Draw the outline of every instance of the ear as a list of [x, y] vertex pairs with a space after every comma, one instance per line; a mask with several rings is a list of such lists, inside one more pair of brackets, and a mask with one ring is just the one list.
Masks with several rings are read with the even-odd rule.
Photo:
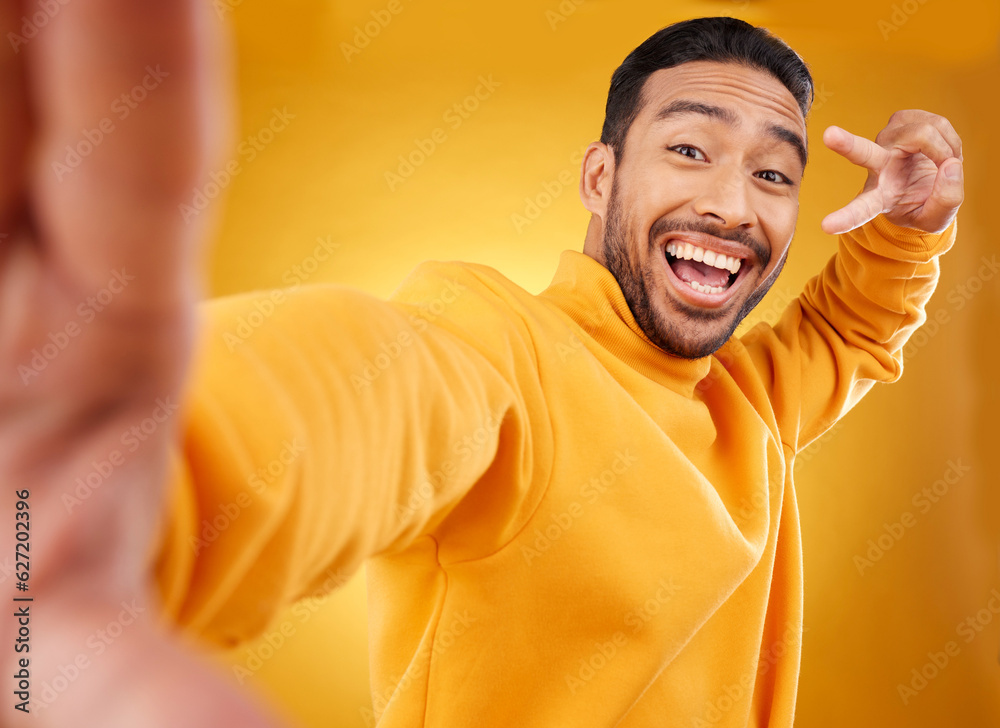
[[613, 152], [609, 146], [601, 142], [592, 142], [588, 147], [583, 158], [580, 183], [580, 197], [585, 208], [594, 215], [600, 216], [603, 224], [605, 219], [612, 186], [615, 164]]

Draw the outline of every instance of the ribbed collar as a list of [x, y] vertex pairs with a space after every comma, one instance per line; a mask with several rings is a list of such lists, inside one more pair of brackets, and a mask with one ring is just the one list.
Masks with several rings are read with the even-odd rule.
[[559, 264], [551, 284], [539, 295], [553, 303], [567, 314], [614, 356], [645, 376], [688, 398], [692, 397], [696, 386], [710, 371], [711, 356], [693, 360], [670, 355], [651, 342], [635, 321], [617, 281], [608, 269], [584, 253], [573, 250], [566, 250], [561, 253]]

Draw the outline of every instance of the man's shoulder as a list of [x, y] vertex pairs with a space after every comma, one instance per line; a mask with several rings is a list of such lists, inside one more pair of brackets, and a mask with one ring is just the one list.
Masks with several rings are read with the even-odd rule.
[[390, 296], [390, 300], [414, 304], [427, 303], [449, 291], [453, 295], [471, 292], [476, 298], [492, 298], [512, 303], [534, 299], [533, 295], [494, 268], [484, 264], [461, 261], [428, 260], [421, 263], [412, 270]]

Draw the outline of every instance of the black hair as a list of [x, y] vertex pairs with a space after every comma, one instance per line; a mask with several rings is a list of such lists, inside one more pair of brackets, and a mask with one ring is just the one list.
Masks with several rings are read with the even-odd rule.
[[662, 28], [631, 52], [613, 74], [607, 100], [606, 112], [600, 140], [611, 148], [618, 163], [622, 160], [627, 132], [640, 112], [644, 101], [642, 92], [646, 79], [655, 71], [698, 60], [725, 62], [741, 64], [770, 73], [793, 94], [805, 118], [813, 101], [814, 85], [808, 67], [798, 54], [785, 43], [767, 30], [731, 17], [707, 17], [684, 21]]

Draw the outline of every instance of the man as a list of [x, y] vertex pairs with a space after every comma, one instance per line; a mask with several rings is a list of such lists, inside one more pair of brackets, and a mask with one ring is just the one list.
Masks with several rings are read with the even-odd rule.
[[[773, 283], [789, 251], [806, 157], [805, 130], [812, 80], [795, 53], [759, 29], [728, 19], [703, 19], [663, 29], [634, 51], [613, 77], [602, 141], [587, 148], [580, 195], [592, 216], [582, 252], [566, 251], [550, 288], [534, 297], [482, 265], [429, 264], [417, 270], [387, 302], [328, 285], [289, 290], [280, 305], [258, 292], [204, 304], [201, 347], [187, 384], [182, 442], [171, 419], [191, 344], [193, 238], [176, 212], [192, 182], [212, 168], [210, 42], [196, 3], [138, 10], [118, 0], [67, 6], [29, 56], [28, 76], [7, 56], [2, 77], [17, 114], [5, 119], [5, 169], [19, 171], [1, 199], [9, 237], [2, 264], [0, 475], [21, 488], [36, 524], [30, 587], [41, 628], [32, 646], [36, 670], [62, 671], [64, 689], [39, 712], [48, 724], [141, 725], [264, 725], [241, 701], [157, 632], [134, 599], [155, 591], [170, 619], [210, 642], [227, 645], [267, 632], [276, 613], [296, 597], [335, 585], [369, 557], [374, 706], [382, 725], [792, 725], [802, 622], [801, 549], [791, 473], [794, 455], [844, 414], [873, 383], [898, 377], [902, 345], [921, 319], [962, 200], [961, 141], [946, 120], [918, 110], [896, 114], [874, 143], [833, 127], [823, 137], [828, 146], [870, 171], [862, 194], [824, 221], [824, 230], [841, 235], [837, 254], [776, 323], [733, 338], [734, 328]], [[104, 88], [120, 86], [157, 58], [177, 82], [130, 130], [57, 186], [22, 154], [30, 123], [37, 125], [38, 160], [50, 159], [98, 110]], [[34, 376], [17, 369], [73, 311], [118, 266], [143, 283], [117, 285], [115, 303]], [[78, 645], [114, 622], [120, 635], [100, 658], [77, 663]], [[254, 312], [265, 321], [233, 347], [228, 335]], [[168, 149], [147, 144], [164, 132], [176, 142]], [[160, 508], [165, 474], [170, 507]]]

